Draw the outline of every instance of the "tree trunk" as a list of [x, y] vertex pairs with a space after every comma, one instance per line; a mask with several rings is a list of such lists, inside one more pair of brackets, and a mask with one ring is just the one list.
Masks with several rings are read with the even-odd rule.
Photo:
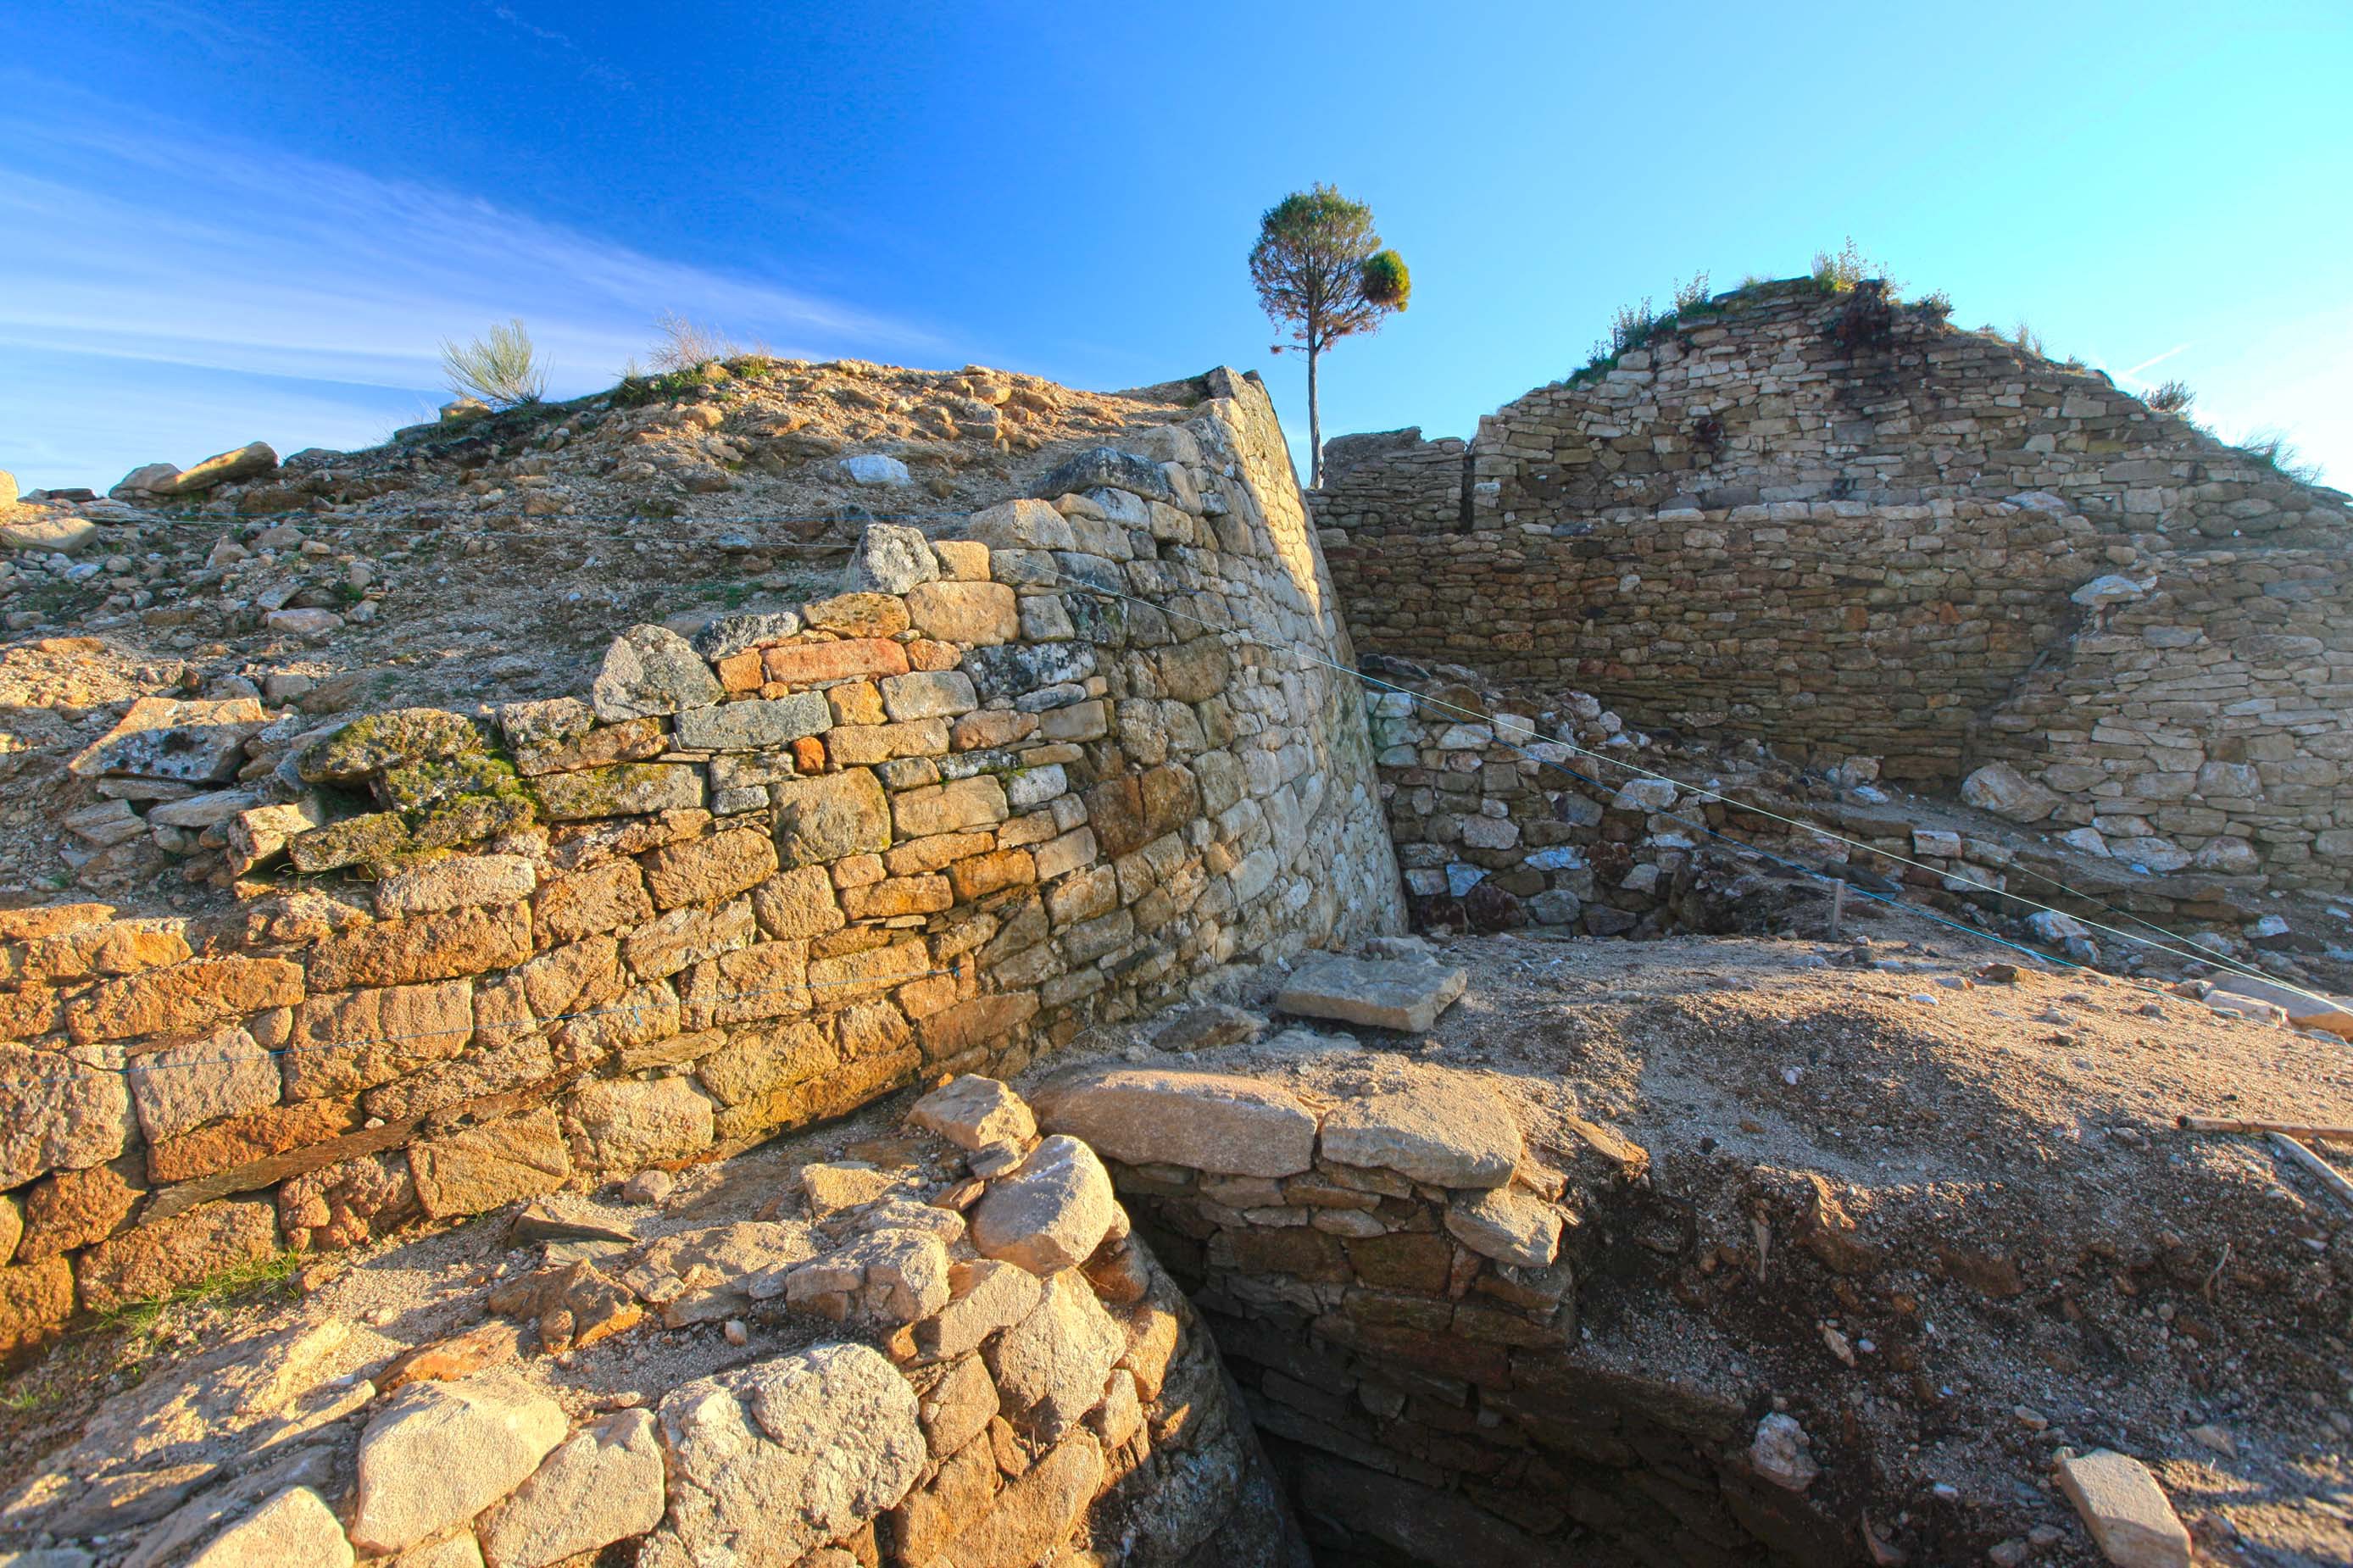
[[1320, 433], [1320, 414], [1317, 376], [1319, 346], [1311, 342], [1308, 350], [1307, 393], [1308, 396], [1311, 447], [1311, 489], [1320, 489], [1323, 474], [1324, 457]]

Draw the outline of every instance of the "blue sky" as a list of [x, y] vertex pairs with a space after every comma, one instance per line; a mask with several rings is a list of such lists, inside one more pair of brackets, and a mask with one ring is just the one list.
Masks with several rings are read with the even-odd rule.
[[1319, 178], [1370, 203], [1416, 277], [1413, 309], [1324, 362], [1324, 428], [1469, 433], [1480, 413], [1580, 365], [1612, 310], [1705, 269], [1716, 287], [1795, 272], [1849, 234], [1915, 289], [1947, 289], [1961, 323], [2030, 321], [2049, 344], [2139, 386], [2179, 375], [2226, 436], [2280, 431], [2340, 485], [2353, 482], [2353, 206], [2343, 83], [2353, 75], [2353, 5], [2329, 4], [1893, 6], [1861, 13], [1746, 6], [1419, 5], [892, 6], [448, 0], [359, 5], [14, 0], [0, 23], [0, 462], [27, 484], [109, 484], [139, 461], [193, 459], [257, 437], [288, 449], [369, 444], [441, 401], [435, 345], [513, 315], [529, 322], [565, 395], [607, 385], [672, 310], [788, 353], [943, 366], [982, 362], [1109, 389], [1231, 363], [1267, 374], [1295, 435], [1304, 429], [1303, 372], [1258, 311], [1243, 264], [1261, 209]]

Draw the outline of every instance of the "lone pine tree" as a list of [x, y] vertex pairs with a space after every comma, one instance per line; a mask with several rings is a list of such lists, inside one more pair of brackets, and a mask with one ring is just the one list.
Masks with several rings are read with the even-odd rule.
[[1277, 327], [1289, 326], [1295, 346], [1304, 350], [1308, 362], [1309, 426], [1312, 456], [1311, 488], [1320, 488], [1323, 469], [1317, 364], [1322, 353], [1337, 339], [1375, 331], [1387, 314], [1406, 309], [1410, 289], [1409, 268], [1395, 250], [1384, 248], [1368, 205], [1346, 199], [1333, 187], [1319, 184], [1303, 193], [1293, 193], [1263, 215], [1259, 237], [1250, 256], [1250, 269], [1263, 308]]

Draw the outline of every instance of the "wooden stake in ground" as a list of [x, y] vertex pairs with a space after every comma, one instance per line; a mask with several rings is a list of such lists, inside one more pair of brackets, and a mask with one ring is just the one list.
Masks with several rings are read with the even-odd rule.
[[2353, 1183], [2311, 1150], [2292, 1137], [2274, 1131], [2268, 1134], [2269, 1141], [2275, 1150], [2304, 1168], [2326, 1187], [2349, 1209], [2353, 1209]]
[[2185, 1115], [2177, 1116], [2177, 1126], [2186, 1131], [2227, 1133], [2277, 1133], [2292, 1138], [2353, 1143], [2353, 1127], [2304, 1124], [2272, 1121]]

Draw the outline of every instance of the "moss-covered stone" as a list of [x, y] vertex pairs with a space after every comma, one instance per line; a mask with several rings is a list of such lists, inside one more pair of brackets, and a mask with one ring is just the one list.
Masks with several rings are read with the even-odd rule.
[[535, 781], [543, 808], [551, 821], [575, 821], [699, 807], [703, 804], [703, 782], [700, 769], [683, 764], [631, 763], [544, 775]]
[[287, 854], [298, 871], [317, 873], [355, 866], [380, 867], [390, 865], [412, 848], [413, 840], [406, 824], [397, 813], [379, 812], [346, 818], [290, 839]]
[[375, 785], [377, 798], [385, 806], [412, 814], [431, 811], [468, 796], [521, 797], [523, 794], [522, 781], [511, 763], [481, 752], [442, 760], [424, 761], [386, 769]]
[[463, 795], [445, 803], [417, 817], [413, 827], [412, 839], [419, 849], [440, 849], [477, 844], [532, 825], [537, 816], [532, 800], [520, 794]]
[[441, 710], [419, 707], [394, 710], [356, 719], [301, 759], [298, 769], [306, 783], [354, 782], [378, 772], [448, 759], [486, 751], [490, 742], [484, 725], [471, 717]]

